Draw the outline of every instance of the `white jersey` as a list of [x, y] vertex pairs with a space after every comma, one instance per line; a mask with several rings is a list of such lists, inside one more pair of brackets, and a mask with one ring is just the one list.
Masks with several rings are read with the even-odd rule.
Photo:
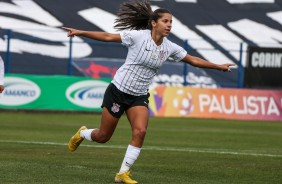
[[125, 62], [117, 71], [112, 82], [119, 90], [125, 93], [137, 96], [144, 95], [148, 93], [149, 86], [151, 83], [158, 70], [162, 65], [164, 61], [166, 61], [168, 57], [172, 57], [177, 62], [181, 60], [186, 56], [187, 52], [181, 47], [170, 41], [165, 37], [161, 45], [157, 46], [153, 40], [151, 36], [151, 30], [133, 30], [131, 31], [124, 31], [120, 32], [122, 43], [124, 46], [128, 47], [128, 53]]
[[0, 55], [0, 85], [3, 85], [4, 83], [4, 63]]

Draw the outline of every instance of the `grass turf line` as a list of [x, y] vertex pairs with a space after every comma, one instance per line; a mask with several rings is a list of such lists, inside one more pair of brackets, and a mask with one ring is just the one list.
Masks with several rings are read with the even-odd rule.
[[[175, 183], [193, 183], [202, 184], [207, 183], [211, 184], [222, 183], [281, 183], [282, 179], [282, 149], [281, 145], [282, 135], [282, 124], [277, 122], [264, 122], [217, 120], [178, 118], [151, 118], [143, 151], [133, 167], [133, 177], [140, 183], [150, 184]], [[0, 113], [0, 162], [1, 183], [96, 183], [100, 184], [113, 183], [114, 174], [118, 171], [131, 135], [130, 127], [125, 117], [122, 118], [111, 141], [104, 145], [84, 141], [79, 149], [73, 153], [68, 152], [66, 146], [64, 146], [81, 125], [85, 125], [90, 128], [99, 126], [100, 116], [87, 114], [58, 114], [6, 113]], [[229, 154], [231, 153], [245, 153], [243, 154]], [[273, 157], [263, 155], [275, 155]]]

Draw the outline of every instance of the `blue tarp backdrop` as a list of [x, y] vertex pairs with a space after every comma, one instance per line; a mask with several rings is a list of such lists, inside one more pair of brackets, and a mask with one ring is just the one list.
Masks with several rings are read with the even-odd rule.
[[[104, 44], [83, 38], [73, 38], [72, 52], [70, 52], [70, 43], [65, 31], [60, 27], [65, 26], [88, 30], [113, 32], [114, 19], [120, 5], [125, 0], [94, 0], [90, 1], [86, 0], [77, 1], [71, 0], [67, 3], [63, 0], [49, 1], [38, 0], [22, 1], [0, 0], [0, 53], [5, 62], [7, 73], [46, 75], [69, 75], [69, 68], [72, 68], [71, 75], [83, 77], [84, 73], [69, 64], [70, 56], [77, 61], [86, 58], [106, 58], [115, 59], [125, 58], [127, 50], [119, 44]], [[248, 3], [225, 0], [197, 0], [190, 2], [183, 2], [172, 0], [165, 0], [161, 1], [151, 1], [153, 9], [160, 7], [170, 9], [173, 15], [173, 27], [169, 39], [184, 47], [187, 39], [189, 47], [185, 49], [192, 55], [198, 56], [217, 63], [232, 62], [238, 65], [245, 65], [247, 46], [266, 46], [282, 48], [282, 24], [281, 20], [282, 0], [277, 0], [267, 3]], [[207, 76], [221, 86], [238, 87], [238, 72], [236, 68], [232, 74], [226, 75], [219, 71], [209, 70], [197, 71], [189, 66], [189, 71], [197, 76]]]

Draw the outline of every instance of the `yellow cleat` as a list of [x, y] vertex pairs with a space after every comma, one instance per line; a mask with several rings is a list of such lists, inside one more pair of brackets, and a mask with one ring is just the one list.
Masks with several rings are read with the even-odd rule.
[[117, 173], [115, 177], [115, 182], [118, 183], [133, 184], [137, 184], [138, 182], [132, 179], [131, 180], [131, 175], [130, 171], [126, 171], [128, 172], [125, 172], [121, 174]]
[[85, 138], [80, 137], [80, 132], [81, 130], [85, 130], [87, 129], [86, 126], [82, 126], [70, 140], [68, 143], [68, 147], [69, 151], [73, 152], [74, 151], [75, 151], [84, 139]]

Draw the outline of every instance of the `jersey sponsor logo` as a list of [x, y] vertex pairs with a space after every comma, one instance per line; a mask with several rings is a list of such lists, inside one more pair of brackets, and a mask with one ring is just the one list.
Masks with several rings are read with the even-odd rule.
[[104, 95], [106, 89], [109, 83], [101, 81], [87, 80], [89, 81], [84, 81], [78, 82], [70, 86], [66, 91], [66, 96], [69, 101], [76, 105], [87, 108], [100, 108]]
[[6, 77], [5, 80], [5, 89], [3, 93], [0, 97], [0, 105], [11, 106], [16, 106], [25, 105], [30, 103], [33, 102], [38, 99], [41, 93], [41, 90], [38, 85], [33, 82], [29, 80], [17, 77]]
[[162, 50], [161, 50], [159, 54], [160, 55], [160, 59], [161, 61], [165, 61], [166, 60], [168, 55], [168, 51]]

